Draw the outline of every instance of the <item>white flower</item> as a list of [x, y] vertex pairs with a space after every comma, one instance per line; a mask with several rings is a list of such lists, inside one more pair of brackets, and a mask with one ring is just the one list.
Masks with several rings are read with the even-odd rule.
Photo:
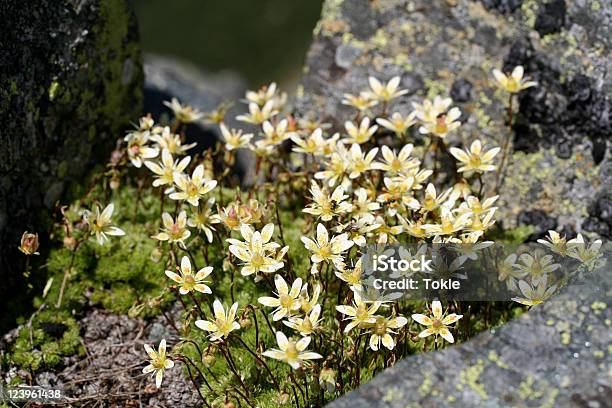
[[412, 103], [416, 117], [421, 121], [425, 123], [435, 123], [439, 115], [445, 113], [448, 109], [452, 103], [452, 98], [442, 98], [439, 96], [435, 96], [432, 103], [432, 101], [426, 98], [421, 105], [415, 102]]
[[365, 188], [359, 187], [354, 193], [355, 199], [353, 200], [353, 204], [351, 212], [353, 218], [358, 221], [362, 219], [365, 219], [373, 221], [375, 217], [373, 213], [381, 208], [379, 203], [370, 199], [368, 192]]
[[400, 136], [404, 135], [408, 129], [416, 122], [415, 117], [417, 112], [412, 112], [404, 118], [402, 116], [400, 113], [394, 112], [390, 119], [381, 118], [377, 118], [376, 121], [378, 124]]
[[546, 300], [557, 290], [557, 286], [553, 285], [547, 288], [547, 279], [546, 276], [539, 280], [538, 284], [534, 288], [533, 283], [531, 285], [524, 280], [519, 280], [518, 285], [522, 296], [512, 298], [512, 300], [521, 304], [528, 306], [532, 306], [543, 303]]
[[389, 102], [389, 101], [405, 94], [409, 91], [407, 90], [398, 90], [399, 85], [401, 80], [399, 76], [393, 77], [389, 82], [384, 85], [377, 79], [371, 75], [368, 79], [371, 90], [363, 93], [364, 97], [382, 102]]
[[100, 207], [95, 204], [95, 217], [92, 212], [86, 211], [84, 214], [84, 220], [90, 227], [93, 233], [95, 234], [98, 244], [103, 245], [108, 239], [107, 235], [114, 236], [122, 236], [126, 233], [121, 229], [111, 225], [111, 218], [114, 211], [114, 204], [107, 205], [101, 213], [100, 211]]
[[172, 98], [171, 102], [165, 101], [163, 102], [165, 106], [169, 107], [173, 112], [175, 116], [180, 122], [185, 123], [189, 123], [194, 122], [200, 119], [204, 116], [200, 111], [192, 107], [187, 105], [183, 106], [178, 100], [177, 98]]
[[328, 161], [324, 164], [324, 170], [315, 173], [315, 178], [326, 181], [328, 186], [332, 187], [335, 185], [346, 176], [348, 176], [349, 167], [348, 152], [343, 143], [336, 143], [334, 150], [331, 154]]
[[375, 301], [369, 306], [364, 302], [358, 292], [353, 292], [354, 299], [353, 300], [353, 306], [342, 305], [336, 306], [336, 310], [346, 316], [344, 320], [350, 320], [350, 323], [344, 328], [344, 333], [350, 332], [354, 327], [358, 327], [362, 328], [367, 327], [368, 324], [372, 324], [376, 322], [376, 312], [380, 307], [382, 303], [378, 301]]
[[213, 243], [213, 231], [215, 231], [213, 225], [221, 222], [219, 215], [212, 213], [212, 208], [215, 202], [215, 198], [211, 196], [207, 201], [204, 206], [200, 206], [196, 208], [192, 206], [192, 214], [188, 220], [188, 225], [193, 228], [197, 228], [199, 230], [204, 232], [209, 243]]
[[276, 308], [273, 315], [273, 320], [277, 321], [287, 316], [291, 316], [292, 313], [299, 309], [301, 305], [298, 298], [302, 289], [302, 278], [297, 278], [292, 285], [290, 289], [285, 281], [280, 275], [276, 275], [274, 280], [275, 286], [277, 290], [276, 297], [259, 297], [258, 302], [268, 307], [274, 307]]
[[421, 211], [433, 211], [441, 205], [448, 197], [452, 191], [452, 187], [445, 192], [439, 195], [438, 196], [434, 185], [430, 182], [425, 189], [425, 196], [421, 203]]
[[173, 368], [175, 363], [166, 356], [166, 340], [162, 339], [159, 344], [157, 353], [152, 347], [144, 343], [144, 347], [150, 359], [150, 364], [145, 367], [142, 371], [144, 373], [154, 373], [156, 380], [156, 387], [160, 388], [164, 374], [164, 370]]
[[172, 186], [174, 181], [174, 172], [183, 172], [190, 162], [191, 158], [190, 156], [186, 156], [179, 162], [178, 160], [174, 160], [169, 150], [163, 148], [161, 158], [162, 158], [161, 162], [157, 163], [150, 161], [145, 161], [144, 164], [157, 176], [152, 184], [155, 187], [166, 185]]
[[207, 180], [204, 176], [204, 166], [200, 164], [195, 169], [191, 177], [181, 173], [175, 173], [174, 177], [174, 181], [179, 191], [170, 194], [170, 198], [174, 200], [184, 200], [194, 206], [198, 206], [201, 197], [216, 187], [218, 181], [214, 180]]
[[179, 293], [184, 295], [194, 290], [206, 294], [212, 293], [211, 289], [205, 283], [209, 282], [204, 279], [213, 272], [213, 267], [210, 266], [200, 269], [194, 276], [191, 263], [188, 256], [183, 256], [179, 270], [180, 274], [170, 271], [165, 271], [166, 276], [167, 276], [175, 282], [179, 284]]
[[336, 187], [330, 196], [328, 191], [326, 188], [322, 189], [315, 181], [312, 181], [311, 190], [310, 189], [314, 201], [302, 211], [319, 217], [323, 221], [328, 221], [332, 220], [334, 216], [338, 216], [350, 212], [352, 208], [351, 202], [345, 201], [349, 196], [344, 193], [344, 188], [341, 186]]
[[178, 216], [175, 222], [171, 215], [165, 211], [162, 215], [163, 228], [161, 232], [151, 237], [160, 241], [167, 241], [170, 243], [178, 243], [181, 247], [185, 248], [185, 240], [191, 236], [191, 232], [186, 228], [187, 224], [187, 215], [185, 211], [181, 211]]
[[582, 235], [579, 233], [576, 238], [567, 242], [571, 247], [568, 253], [569, 256], [580, 261], [587, 266], [589, 270], [595, 269], [605, 264], [605, 260], [599, 260], [603, 255], [601, 252], [602, 240], [599, 239], [595, 240], [589, 244], [586, 243]]
[[289, 341], [285, 335], [280, 331], [276, 331], [276, 338], [279, 349], [271, 349], [262, 353], [264, 356], [286, 362], [288, 364], [294, 369], [300, 368], [304, 360], [319, 359], [323, 357], [320, 354], [312, 352], [306, 352], [305, 350], [308, 346], [310, 342], [310, 337], [302, 337], [298, 342]]
[[220, 123], [220, 127], [223, 139], [225, 143], [225, 148], [229, 151], [236, 149], [248, 147], [249, 143], [253, 136], [253, 134], [242, 134], [242, 130], [237, 130], [233, 129], [230, 131], [224, 123]]
[[387, 318], [382, 316], [377, 316], [374, 323], [371, 324], [371, 334], [369, 343], [370, 347], [373, 351], [377, 351], [380, 347], [381, 342], [387, 349], [392, 350], [395, 346], [395, 342], [392, 335], [398, 333], [393, 329], [398, 329], [406, 325], [408, 321], [405, 317], [401, 316], [391, 318]]
[[378, 148], [373, 148], [366, 154], [363, 153], [359, 144], [353, 144], [351, 147], [349, 157], [349, 168], [350, 172], [349, 177], [350, 179], [354, 179], [359, 177], [366, 172], [370, 170], [374, 169], [374, 165], [373, 161], [378, 151]]
[[465, 150], [465, 151], [455, 147], [450, 148], [450, 153], [463, 165], [458, 168], [458, 172], [486, 172], [495, 170], [496, 166], [491, 163], [494, 157], [498, 154], [501, 149], [499, 147], [493, 148], [483, 153], [481, 141], [475, 140], [471, 145], [469, 150]]
[[327, 146], [327, 141], [323, 138], [322, 129], [318, 128], [313, 131], [309, 137], [305, 139], [305, 140], [296, 135], [291, 136], [291, 140], [299, 146], [293, 148], [294, 152], [311, 154], [316, 155], [323, 155], [324, 150]]
[[361, 112], [365, 111], [370, 108], [377, 105], [379, 101], [375, 100], [369, 99], [369, 97], [363, 93], [361, 95], [357, 96], [351, 94], [345, 93], [344, 98], [341, 103], [344, 105], [351, 106], [355, 108]]
[[[171, 133], [170, 127], [166, 126], [161, 130], [161, 134], [158, 133], [151, 135], [151, 140], [155, 141], [158, 145], [160, 150], [168, 150], [171, 154], [178, 155], [185, 155], [187, 150], [191, 149], [197, 145], [197, 143], [193, 143], [185, 145], [182, 144], [181, 137], [180, 135]], [[160, 128], [155, 128], [156, 131]]]
[[333, 236], [331, 240], [329, 239], [329, 235], [327, 230], [323, 224], [317, 224], [316, 237], [316, 241], [304, 236], [301, 239], [305, 247], [312, 253], [311, 260], [314, 263], [320, 263], [326, 261], [330, 261], [335, 264], [342, 262], [342, 254], [354, 245], [354, 243], [348, 239], [348, 235], [345, 233], [337, 236]]
[[318, 328], [320, 321], [321, 306], [317, 303], [312, 309], [309, 314], [307, 314], [302, 318], [295, 317], [291, 317], [288, 321], [283, 321], [284, 324], [300, 333], [303, 336], [307, 336], [311, 334]]
[[345, 128], [347, 133], [349, 137], [342, 140], [345, 144], [354, 144], [352, 143], [362, 144], [368, 142], [379, 127], [376, 125], [370, 126], [370, 118], [364, 117], [360, 123], [358, 128], [354, 123], [350, 121], [345, 121]]
[[387, 172], [390, 175], [394, 175], [402, 173], [407, 174], [412, 170], [420, 166], [420, 160], [410, 157], [413, 150], [413, 144], [406, 144], [397, 155], [393, 150], [386, 146], [382, 146], [381, 151], [385, 162], [377, 162], [373, 164], [373, 168]]
[[269, 100], [261, 108], [255, 103], [249, 103], [249, 114], [237, 115], [236, 120], [258, 125], [262, 124], [262, 123], [278, 113], [278, 110], [275, 109], [275, 101]]
[[445, 114], [441, 114], [432, 121], [424, 122], [422, 126], [418, 129], [421, 134], [432, 134], [441, 138], [443, 138], [450, 132], [458, 128], [462, 123], [456, 120], [461, 116], [461, 112], [458, 107], [454, 107]]
[[500, 88], [510, 93], [517, 93], [524, 89], [538, 85], [537, 82], [529, 81], [523, 78], [524, 74], [524, 68], [521, 66], [516, 66], [512, 71], [511, 75], [507, 75], [496, 69], [493, 70], [493, 74]]
[[134, 132], [128, 142], [127, 149], [128, 156], [133, 166], [139, 168], [142, 166], [143, 160], [154, 158], [159, 154], [159, 149], [151, 147], [147, 145], [150, 135], [149, 130], [144, 132]]
[[261, 272], [268, 273], [272, 273], [282, 268], [285, 264], [280, 260], [287, 250], [282, 251], [280, 257], [276, 254], [276, 250], [280, 245], [270, 241], [273, 234], [274, 228], [274, 224], [267, 224], [261, 231], [254, 231], [249, 225], [243, 224], [240, 228], [241, 233], [246, 242], [242, 242], [234, 239], [227, 239], [230, 244], [229, 251], [244, 263], [241, 272], [241, 276], [247, 276]]
[[262, 127], [264, 134], [264, 140], [266, 144], [273, 145], [277, 145], [292, 137], [297, 136], [297, 133], [291, 131], [287, 131], [288, 126], [288, 122], [286, 119], [282, 119], [275, 127], [269, 121], [265, 121]]
[[445, 207], [441, 207], [441, 222], [438, 224], [426, 224], [421, 227], [430, 235], [450, 235], [465, 228], [469, 224], [471, 213], [466, 213], [455, 216], [452, 211]]
[[254, 91], [248, 90], [246, 93], [246, 98], [248, 102], [257, 104], [257, 105], [261, 106], [265, 105], [268, 101], [272, 100], [275, 96], [277, 88], [277, 85], [274, 81], [267, 86], [262, 86], [258, 91]]
[[216, 341], [228, 337], [231, 332], [240, 329], [240, 324], [235, 319], [238, 307], [238, 303], [234, 303], [228, 310], [226, 314], [225, 309], [219, 300], [215, 300], [213, 304], [213, 308], [215, 320], [214, 321], [200, 320], [195, 320], [195, 325], [202, 330], [211, 332], [211, 341]]
[[568, 251], [570, 247], [567, 242], [565, 236], [560, 236], [560, 234], [553, 230], [549, 230], [546, 239], [538, 239], [537, 242], [547, 247], [554, 252], [559, 254], [563, 256], [567, 255]]
[[454, 338], [447, 326], [454, 323], [463, 317], [464, 315], [450, 314], [444, 318], [441, 304], [438, 300], [432, 302], [431, 308], [432, 312], [432, 317], [421, 314], [413, 314], [412, 319], [423, 325], [428, 326], [428, 328], [419, 333], [419, 337], [423, 338], [432, 335], [440, 335], [447, 341], [450, 343], [454, 343]]

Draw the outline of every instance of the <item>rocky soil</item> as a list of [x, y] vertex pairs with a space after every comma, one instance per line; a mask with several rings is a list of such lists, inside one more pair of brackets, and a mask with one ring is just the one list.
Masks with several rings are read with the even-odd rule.
[[[82, 345], [86, 352], [85, 357], [75, 356], [65, 358], [59, 370], [38, 372], [33, 379], [28, 372], [13, 370], [6, 374], [7, 380], [16, 375], [39, 386], [63, 389], [66, 399], [58, 405], [86, 407], [102, 406], [107, 407], [165, 407], [170, 408], [199, 406], [200, 400], [181, 363], [177, 362], [175, 368], [166, 372], [161, 390], [156, 389], [154, 379], [148, 374], [142, 374], [142, 368], [147, 364], [143, 343], [156, 347], [162, 338], [166, 338], [170, 349], [177, 340], [168, 330], [168, 324], [162, 316], [148, 321], [110, 314], [99, 310], [93, 310], [79, 321], [83, 336]], [[5, 336], [4, 341], [9, 343], [15, 331]]]

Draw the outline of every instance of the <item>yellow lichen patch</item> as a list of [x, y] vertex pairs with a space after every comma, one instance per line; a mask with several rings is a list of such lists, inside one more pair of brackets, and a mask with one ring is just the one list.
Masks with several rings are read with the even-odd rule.
[[425, 374], [423, 374], [423, 381], [421, 385], [418, 390], [420, 394], [420, 395], [424, 396], [428, 395], [431, 391], [432, 387], [432, 381], [429, 375]]
[[390, 402], [394, 401], [401, 400], [404, 398], [404, 392], [399, 389], [394, 387], [387, 390], [385, 394], [382, 399], [385, 402]]
[[493, 362], [499, 367], [504, 369], [508, 369], [509, 367], [508, 366], [500, 357], [494, 350], [491, 350], [488, 355], [488, 359]]
[[591, 304], [591, 308], [596, 315], [602, 314], [600, 313], [607, 308], [607, 304], [601, 301], [596, 301]]
[[564, 345], [569, 345], [571, 341], [571, 336], [569, 332], [562, 332], [561, 335], [561, 343]]
[[459, 384], [466, 385], [471, 389], [477, 393], [482, 399], [488, 399], [488, 396], [484, 387], [479, 381], [480, 377], [484, 370], [485, 365], [483, 360], [478, 359], [476, 364], [463, 370], [459, 374], [459, 383], [456, 387], [460, 390]]

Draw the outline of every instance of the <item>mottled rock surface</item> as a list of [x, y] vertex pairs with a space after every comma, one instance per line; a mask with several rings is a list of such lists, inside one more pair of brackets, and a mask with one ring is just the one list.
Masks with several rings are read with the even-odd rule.
[[[553, 225], [558, 229], [572, 232], [589, 231], [612, 238], [612, 217], [601, 216], [610, 213], [611, 185], [609, 181], [612, 127], [611, 81], [612, 63], [609, 53], [612, 40], [612, 7], [609, 2], [593, 0], [564, 1], [504, 0], [449, 0], [419, 1], [397, 0], [327, 0], [316, 30], [314, 42], [309, 52], [297, 107], [299, 114], [321, 113], [340, 130], [344, 121], [354, 116], [351, 108], [340, 104], [344, 92], [355, 93], [367, 87], [367, 77], [371, 74], [385, 81], [398, 74], [409, 94], [393, 105], [390, 110], [406, 113], [412, 110], [411, 102], [436, 95], [451, 96], [463, 112], [461, 130], [449, 138], [450, 145], [467, 144], [477, 137], [491, 145], [500, 145], [510, 130], [506, 124], [507, 96], [496, 87], [491, 72], [493, 68], [508, 70], [519, 64], [525, 67], [526, 74], [538, 82], [540, 86], [523, 91], [514, 103], [513, 153], [501, 193], [498, 217], [506, 228], [512, 228], [530, 219], [542, 222], [535, 225], [538, 232]], [[423, 138], [415, 132], [412, 142], [423, 146]]]
[[[0, 297], [4, 298], [11, 292], [15, 308], [24, 304], [16, 294], [22, 293], [25, 286], [22, 277], [24, 258], [17, 250], [21, 231], [26, 230], [44, 232], [56, 201], [87, 174], [93, 163], [106, 161], [108, 153], [126, 125], [140, 114], [142, 106], [142, 71], [136, 22], [128, 0], [35, 0], [31, 1], [7, 0], [0, 3], [0, 98], [0, 155], [0, 275]], [[2, 319], [10, 319], [11, 315], [3, 313]], [[41, 233], [43, 248], [46, 241]]]

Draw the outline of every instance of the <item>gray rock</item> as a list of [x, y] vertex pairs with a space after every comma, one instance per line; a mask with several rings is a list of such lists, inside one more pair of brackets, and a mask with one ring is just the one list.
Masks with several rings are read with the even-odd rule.
[[[68, 188], [84, 189], [78, 185], [94, 163], [103, 163], [123, 129], [140, 114], [142, 105], [142, 73], [136, 22], [128, 0], [36, 0], [26, 3], [16, 0], [6, 0], [0, 7], [0, 19], [3, 23], [0, 29], [0, 137], [0, 279], [0, 297], [13, 302], [5, 308], [18, 313], [28, 302], [21, 297], [27, 284], [23, 280], [24, 256], [16, 250], [24, 229], [41, 233], [41, 249], [44, 253], [47, 242], [43, 233], [49, 225], [52, 209]], [[3, 313], [0, 326], [5, 326], [15, 315]]]

